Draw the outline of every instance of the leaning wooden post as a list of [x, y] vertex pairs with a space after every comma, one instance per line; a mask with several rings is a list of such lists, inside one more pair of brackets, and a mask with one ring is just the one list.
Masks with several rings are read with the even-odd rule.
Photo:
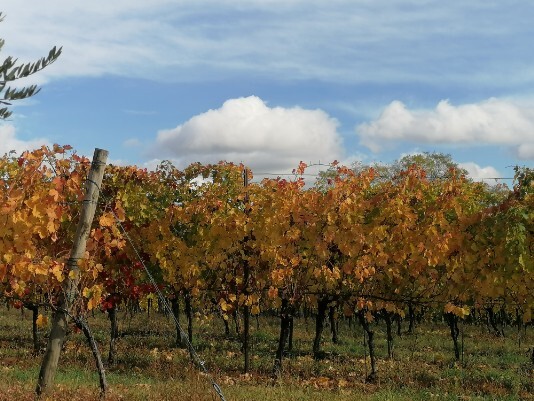
[[73, 245], [67, 264], [66, 277], [63, 283], [63, 289], [56, 306], [52, 321], [52, 325], [46, 350], [40, 370], [36, 391], [39, 395], [52, 385], [57, 368], [63, 342], [66, 334], [68, 314], [79, 293], [78, 285], [80, 280], [80, 273], [77, 261], [82, 258], [85, 252], [87, 239], [89, 235], [97, 204], [101, 185], [109, 151], [99, 149], [95, 149], [89, 175], [85, 183], [85, 195]]

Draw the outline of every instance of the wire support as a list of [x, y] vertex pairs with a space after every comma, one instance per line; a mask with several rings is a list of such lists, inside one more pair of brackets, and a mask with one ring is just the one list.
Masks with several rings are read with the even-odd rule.
[[90, 182], [91, 183], [97, 188], [99, 193], [101, 193], [101, 189], [99, 185], [93, 180], [92, 180], [87, 177], [86, 178], [86, 182]]
[[226, 401], [221, 388], [210, 373], [205, 365], [205, 363], [196, 352], [186, 333], [182, 328], [177, 318], [172, 311], [165, 297], [161, 291], [141, 256], [137, 248], [134, 244], [131, 238], [123, 226], [116, 213], [112, 210], [112, 213], [117, 223], [133, 250], [136, 256], [142, 265], [149, 279], [150, 283], [154, 286], [157, 295], [165, 310], [172, 318], [180, 333], [181, 339], [185, 344], [189, 352], [191, 359], [207, 377], [214, 390], [222, 401]]

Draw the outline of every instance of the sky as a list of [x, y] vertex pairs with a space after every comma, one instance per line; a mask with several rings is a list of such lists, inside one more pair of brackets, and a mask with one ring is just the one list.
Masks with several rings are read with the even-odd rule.
[[534, 167], [534, 2], [522, 0], [296, 0], [124, 0], [83, 2], [68, 0], [3, 0], [0, 9], [6, 18], [0, 24], [0, 35], [5, 41], [0, 60], [12, 55], [24, 63], [47, 55], [52, 46], [63, 46], [63, 55], [53, 64], [19, 85], [37, 83], [43, 88], [37, 96], [15, 104], [11, 119], [0, 123], [0, 152], [19, 151], [53, 143], [72, 145], [78, 153], [91, 156], [94, 148], [108, 149], [112, 163], [153, 167], [163, 160], [171, 160], [180, 168], [192, 162], [214, 163], [223, 160], [247, 164], [255, 173], [289, 174], [301, 160], [309, 164], [350, 163], [389, 163], [405, 155], [428, 151], [448, 154], [475, 179], [510, 183], [514, 165]]

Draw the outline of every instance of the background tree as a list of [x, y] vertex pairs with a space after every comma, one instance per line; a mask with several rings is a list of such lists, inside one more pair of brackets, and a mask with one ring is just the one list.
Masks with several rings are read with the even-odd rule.
[[[7, 86], [12, 82], [29, 76], [43, 69], [55, 61], [61, 53], [62, 49], [55, 46], [49, 52], [48, 57], [43, 57], [34, 62], [26, 63], [18, 63], [18, 59], [9, 56], [2, 61], [0, 65], [0, 120], [3, 120], [11, 116], [12, 112], [8, 109], [12, 101], [24, 99], [32, 96], [38, 93], [40, 89], [35, 85], [18, 87]], [[0, 52], [4, 44], [4, 40], [0, 38]], [[0, 23], [3, 19], [2, 12], [0, 14]]]
[[[406, 171], [411, 167], [415, 165], [425, 171], [425, 175], [428, 180], [446, 179], [456, 176], [468, 176], [467, 170], [463, 169], [453, 160], [451, 155], [437, 152], [425, 152], [410, 155], [406, 155], [388, 164], [377, 162], [372, 163], [368, 165], [361, 162], [356, 162], [352, 164], [351, 169], [356, 173], [360, 173], [372, 168], [376, 171], [375, 183], [381, 182], [385, 182], [396, 179], [402, 176], [401, 172]], [[320, 190], [325, 190], [334, 183], [334, 178], [341, 173], [334, 162], [327, 170], [320, 172], [315, 184]]]

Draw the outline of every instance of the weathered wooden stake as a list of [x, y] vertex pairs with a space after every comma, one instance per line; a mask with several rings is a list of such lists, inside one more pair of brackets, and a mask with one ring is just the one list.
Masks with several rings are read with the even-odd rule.
[[57, 368], [63, 342], [66, 334], [68, 314], [79, 292], [78, 287], [80, 276], [78, 261], [85, 253], [87, 239], [89, 235], [97, 204], [108, 155], [108, 151], [100, 149], [95, 149], [89, 176], [85, 183], [85, 195], [73, 245], [67, 264], [67, 275], [63, 283], [63, 290], [55, 310], [52, 321], [52, 325], [46, 350], [40, 370], [36, 392], [39, 395], [52, 385]]

